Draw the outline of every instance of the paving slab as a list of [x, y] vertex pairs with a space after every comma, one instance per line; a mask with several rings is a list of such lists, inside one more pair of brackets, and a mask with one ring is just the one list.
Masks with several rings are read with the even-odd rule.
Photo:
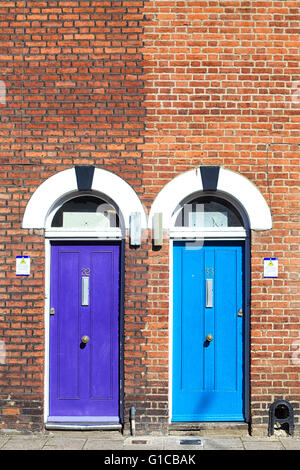
[[280, 439], [276, 438], [269, 437], [263, 438], [252, 437], [251, 439], [245, 438], [247, 439], [243, 439], [243, 443], [245, 448], [245, 450], [285, 450], [285, 448]]
[[203, 440], [198, 436], [139, 436], [137, 437], [132, 437], [125, 439], [124, 444], [124, 449], [139, 450], [148, 450], [152, 449], [161, 450], [202, 450], [203, 446]]
[[123, 439], [105, 439], [97, 438], [99, 439], [92, 437], [94, 438], [88, 438], [85, 443], [83, 447], [83, 450], [121, 450], [124, 448]]
[[42, 450], [81, 450], [83, 449], [87, 439], [87, 437], [85, 438], [74, 437], [76, 438], [68, 437], [50, 437], [44, 445]]
[[179, 449], [184, 451], [195, 450], [203, 450], [203, 439], [198, 436], [168, 436], [163, 439], [163, 449], [166, 450], [177, 450]]
[[124, 439], [124, 445], [123, 449], [126, 450], [163, 450], [163, 439], [162, 437], [150, 436], [139, 436], [135, 437], [131, 437]]
[[0, 436], [0, 449], [2, 449], [5, 444], [6, 444], [9, 439], [9, 437], [7, 436]]
[[236, 436], [226, 436], [220, 435], [222, 436], [217, 436], [207, 437], [203, 438], [203, 446], [204, 450], [244, 450], [244, 447], [241, 438]]
[[0, 450], [109, 450], [139, 451], [143, 450], [148, 451], [174, 450], [189, 451], [212, 450], [300, 450], [300, 437], [285, 436], [287, 437], [277, 436], [265, 437], [226, 435], [209, 435], [204, 436], [198, 435], [151, 435], [125, 436], [118, 432], [80, 431], [49, 431], [51, 432], [26, 434], [1, 432], [0, 437]]
[[300, 438], [295, 438], [288, 437], [284, 438], [280, 438], [280, 440], [282, 444], [286, 450], [300, 450]]
[[2, 445], [1, 450], [41, 450], [45, 444], [47, 440], [47, 438], [36, 437], [25, 435], [27, 436], [17, 436], [9, 437], [7, 441]]

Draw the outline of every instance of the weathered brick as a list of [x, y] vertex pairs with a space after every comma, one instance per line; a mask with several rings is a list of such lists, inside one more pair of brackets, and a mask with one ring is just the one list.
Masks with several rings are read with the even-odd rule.
[[[44, 233], [40, 230], [23, 230], [20, 225], [29, 196], [43, 181], [57, 172], [78, 164], [91, 164], [114, 172], [126, 180], [137, 193], [148, 212], [155, 197], [168, 182], [181, 173], [201, 165], [219, 165], [244, 175], [258, 187], [272, 209], [273, 229], [267, 232], [253, 232], [251, 242], [252, 260], [250, 380], [252, 427], [266, 430], [269, 404], [278, 396], [293, 400], [299, 409], [299, 362], [297, 358], [297, 343], [299, 336], [299, 228], [297, 224], [299, 213], [299, 3], [295, 1], [190, 1], [188, 6], [180, 0], [102, 0], [91, 2], [82, 0], [16, 1], [0, 2], [1, 79], [6, 83], [6, 103], [0, 102], [1, 262], [1, 329], [6, 345], [6, 364], [0, 364], [1, 378], [2, 427], [42, 429], [44, 398]], [[155, 251], [146, 236], [140, 249], [132, 250], [126, 243], [125, 262], [125, 349], [124, 353], [125, 423], [127, 427], [130, 406], [137, 406], [138, 430], [166, 430], [168, 424], [169, 364], [169, 244], [166, 238], [160, 251]], [[21, 252], [32, 256], [32, 277], [21, 280], [15, 277], [15, 256]], [[262, 279], [262, 259], [265, 255], [279, 257], [280, 277], [274, 280]]]

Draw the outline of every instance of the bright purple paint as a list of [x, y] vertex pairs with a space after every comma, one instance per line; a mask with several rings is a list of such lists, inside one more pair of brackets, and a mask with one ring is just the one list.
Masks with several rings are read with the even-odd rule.
[[[119, 246], [110, 244], [91, 245], [87, 243], [62, 243], [52, 244], [51, 273], [51, 308], [55, 308], [55, 314], [50, 316], [50, 417], [86, 417], [104, 419], [119, 417]], [[90, 291], [88, 306], [81, 306], [82, 275], [89, 273]], [[90, 340], [85, 346], [81, 341], [82, 335], [88, 335]]]

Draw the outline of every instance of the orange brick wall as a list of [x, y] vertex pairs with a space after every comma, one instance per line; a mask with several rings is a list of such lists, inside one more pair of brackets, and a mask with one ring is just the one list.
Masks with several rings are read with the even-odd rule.
[[[5, 355], [0, 362], [0, 426], [4, 428], [41, 429], [43, 425], [44, 391], [44, 296], [44, 232], [21, 229], [21, 223], [26, 205], [31, 195], [43, 181], [57, 172], [78, 164], [91, 164], [115, 173], [127, 181], [139, 195], [143, 194], [141, 155], [138, 146], [142, 144], [145, 110], [142, 105], [143, 98], [142, 41], [143, 2], [68, 0], [0, 1], [0, 81], [6, 85], [6, 98], [0, 100], [0, 180], [1, 264], [0, 335], [5, 344]], [[144, 273], [147, 269], [142, 255], [144, 248], [133, 252], [127, 245], [125, 282], [126, 328], [134, 338], [126, 346], [125, 363], [130, 363], [136, 335], [140, 334], [135, 323], [137, 311], [145, 312]], [[20, 254], [31, 256], [32, 267], [30, 278], [18, 278], [15, 274], [15, 257]], [[139, 377], [128, 372], [126, 388], [133, 379], [136, 384], [132, 390], [135, 397], [139, 388]], [[137, 264], [141, 264], [141, 275], [138, 274]]]
[[[266, 433], [269, 405], [276, 398], [287, 398], [299, 410], [299, 277], [299, 117], [300, 95], [299, 60], [299, 1], [195, 0], [29, 0], [25, 1], [3, 1], [0, 5], [0, 80], [6, 84], [6, 101], [0, 104], [0, 178], [1, 268], [0, 333], [5, 342], [6, 352], [5, 363], [0, 364], [0, 407], [2, 428], [42, 429], [44, 395], [44, 231], [21, 230], [21, 220], [29, 197], [40, 183], [58, 171], [80, 164], [91, 164], [118, 174], [133, 187], [148, 210], [159, 191], [175, 176], [200, 165], [219, 165], [245, 176], [257, 186], [268, 202], [273, 215], [273, 230], [252, 233], [251, 252], [252, 281], [251, 300], [251, 420], [253, 433]], [[125, 253], [124, 358], [125, 426], [128, 426], [129, 406], [137, 406], [137, 430], [167, 430], [169, 408], [169, 246], [167, 237], [161, 249], [153, 249], [150, 237], [138, 249], [130, 248], [127, 240]], [[15, 256], [21, 253], [32, 257], [32, 275], [27, 279], [15, 278]], [[263, 279], [262, 263], [265, 256], [279, 257], [279, 279]]]
[[[261, 1], [186, 1], [162, 0], [145, 2], [143, 65], [145, 81], [145, 142], [142, 146], [145, 198], [149, 204], [166, 183], [182, 172], [201, 165], [219, 165], [242, 174], [258, 187], [268, 202], [273, 215], [273, 230], [266, 232], [252, 233], [251, 254], [252, 281], [251, 300], [251, 350], [250, 355], [251, 413], [252, 433], [267, 433], [269, 405], [278, 397], [292, 401], [297, 415], [299, 408], [299, 315], [299, 150], [299, 2]], [[271, 280], [263, 278], [263, 257], [279, 257], [279, 278]], [[155, 253], [149, 258], [155, 270], [157, 259]], [[168, 287], [162, 284], [162, 296]]]

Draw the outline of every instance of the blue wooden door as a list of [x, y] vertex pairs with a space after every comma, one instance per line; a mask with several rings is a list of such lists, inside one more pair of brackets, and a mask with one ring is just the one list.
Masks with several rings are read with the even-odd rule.
[[111, 244], [100, 244], [57, 242], [52, 245], [51, 272], [51, 302], [52, 314], [50, 314], [50, 413], [49, 421], [119, 421], [119, 246]]
[[172, 421], [244, 421], [243, 317], [243, 246], [240, 242], [225, 243], [205, 243], [203, 247], [178, 241], [174, 246], [173, 323], [173, 372]]

